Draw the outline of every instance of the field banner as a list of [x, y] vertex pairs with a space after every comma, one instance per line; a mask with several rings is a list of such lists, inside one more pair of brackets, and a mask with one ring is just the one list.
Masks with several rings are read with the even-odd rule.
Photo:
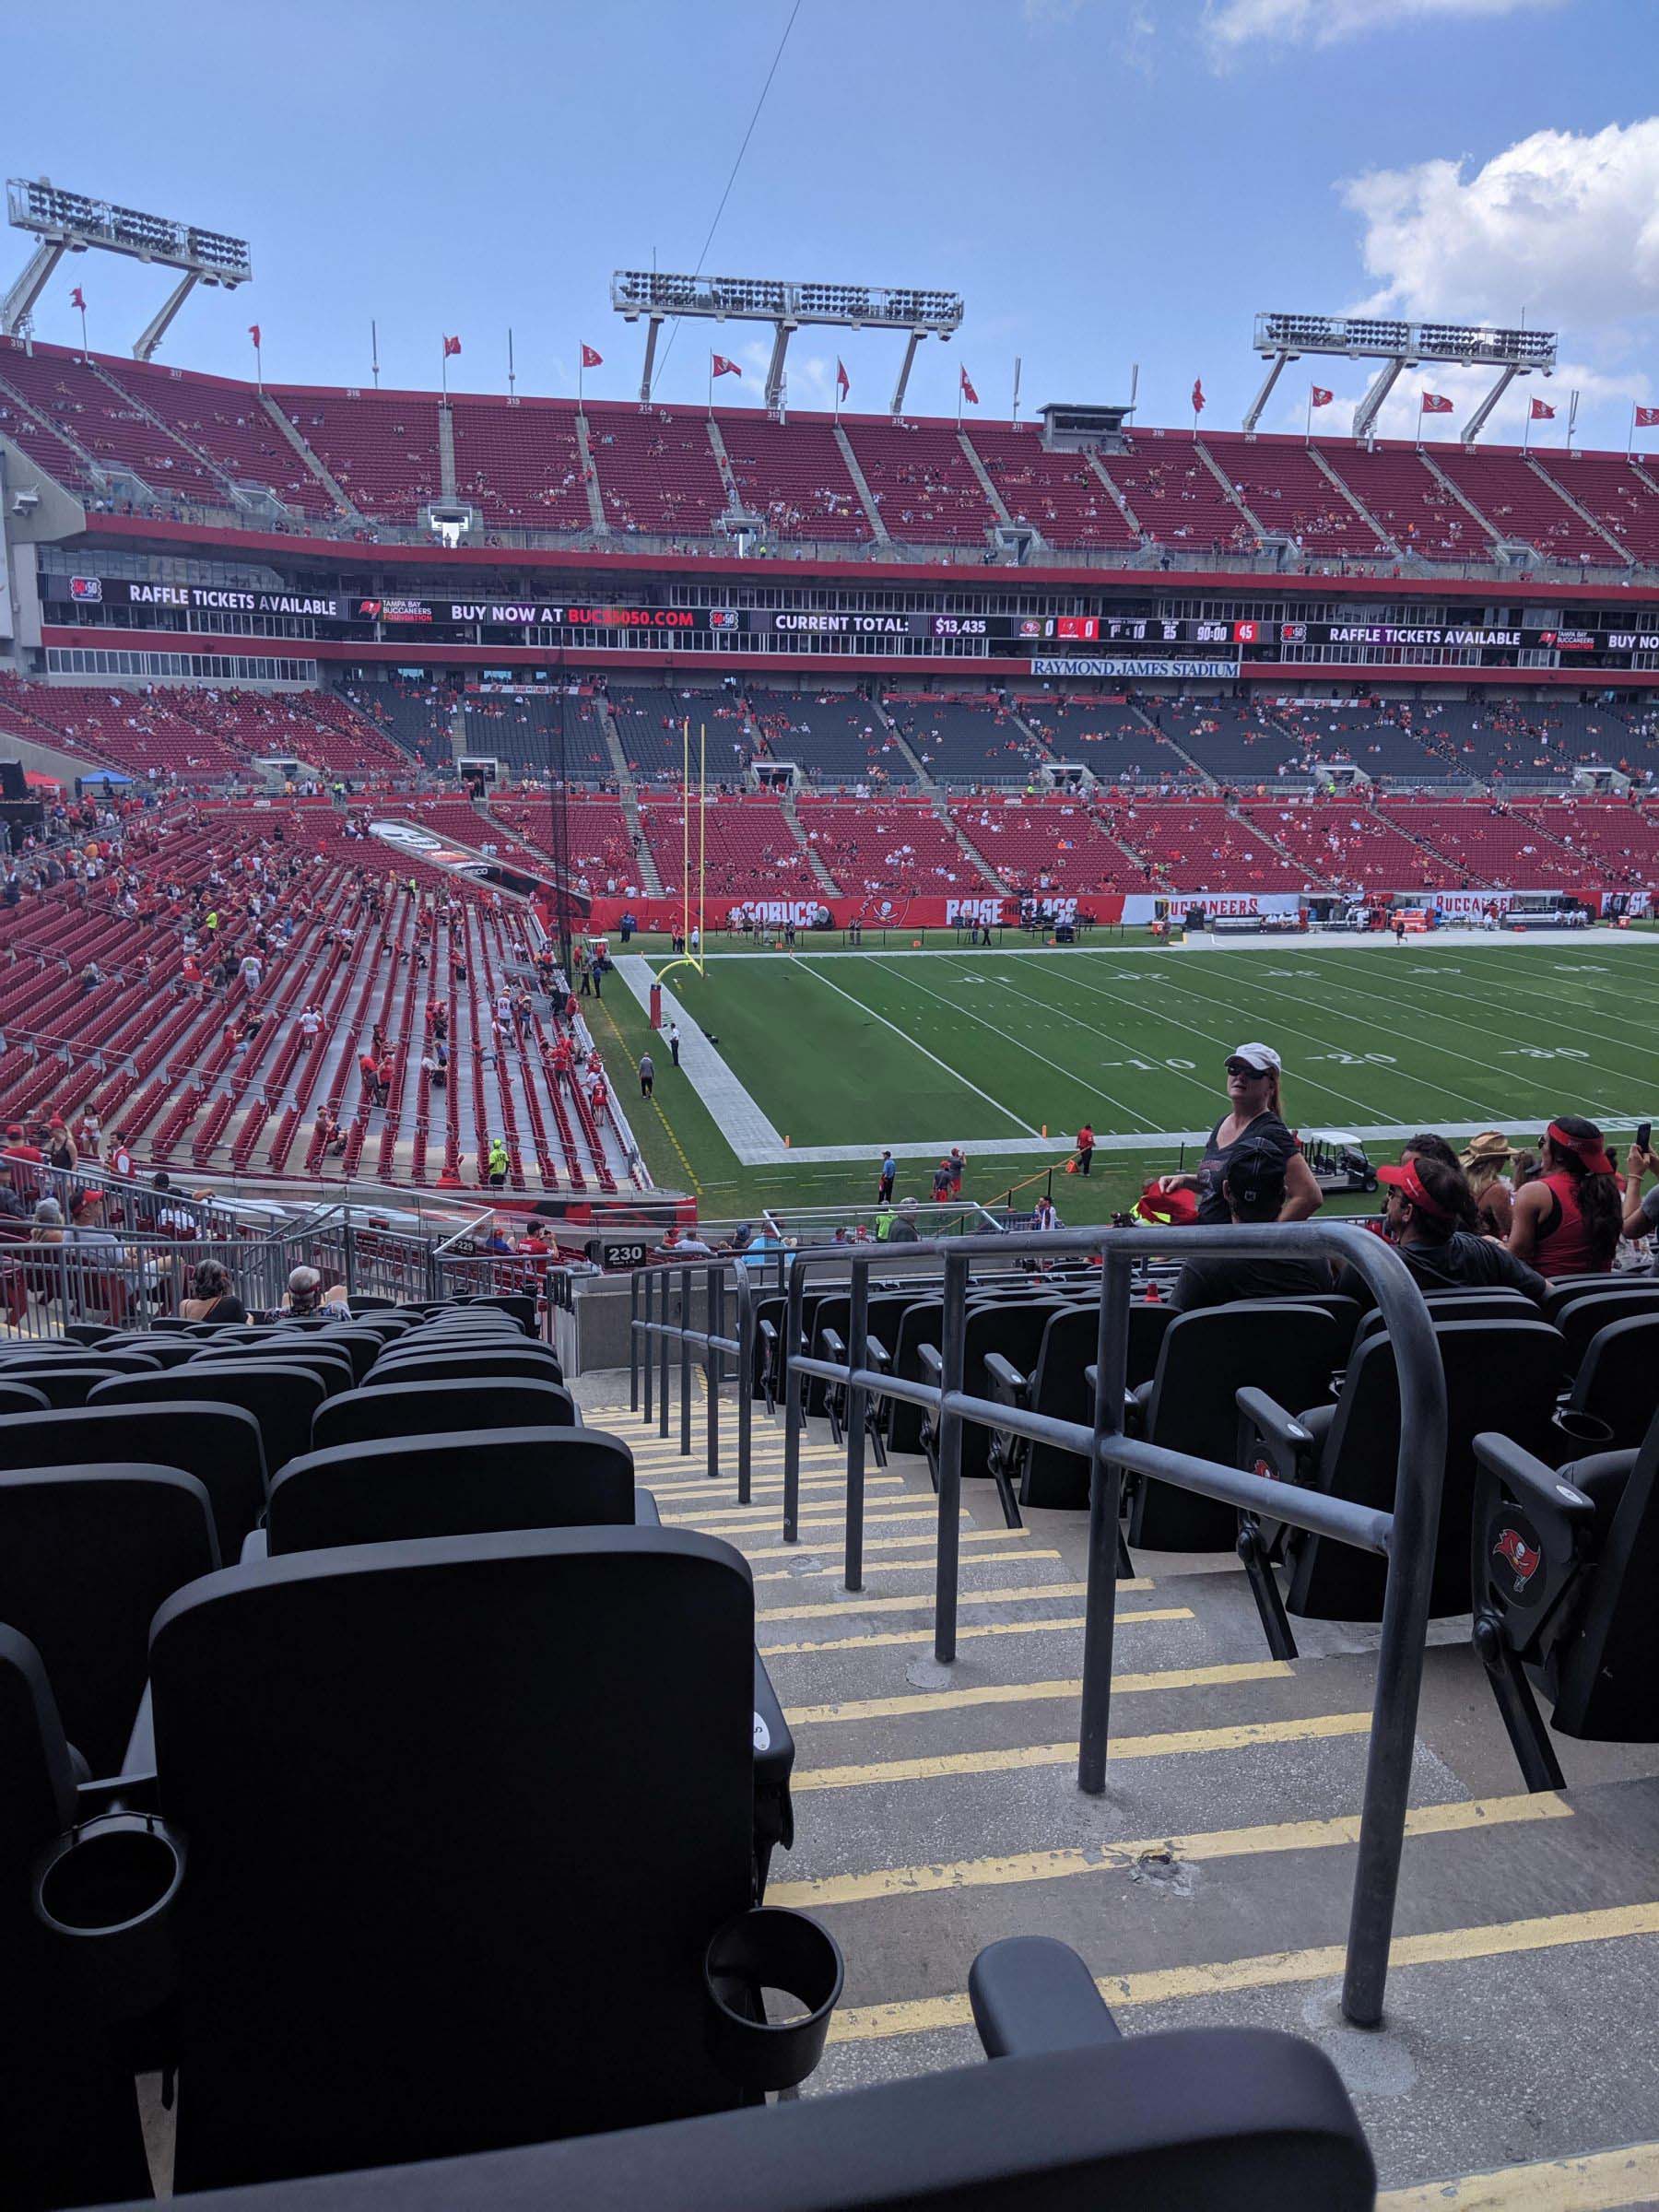
[[[764, 935], [794, 925], [799, 937], [818, 932], [843, 931], [856, 924], [867, 929], [1016, 928], [1022, 924], [1022, 901], [1017, 897], [990, 894], [975, 898], [947, 898], [935, 895], [886, 898], [711, 900], [706, 910], [709, 936], [726, 933]], [[616, 933], [627, 914], [641, 933], [672, 932], [680, 928], [684, 912], [678, 897], [606, 897], [593, 899], [587, 926], [595, 933]], [[1113, 925], [1124, 921], [1128, 901], [1122, 894], [1104, 893], [1087, 898], [1053, 896], [1041, 901], [1047, 921]], [[1150, 919], [1151, 900], [1144, 902]]]

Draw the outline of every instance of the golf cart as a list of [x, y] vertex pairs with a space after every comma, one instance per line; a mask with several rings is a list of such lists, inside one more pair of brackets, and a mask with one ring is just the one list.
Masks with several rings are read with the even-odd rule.
[[1348, 1133], [1324, 1131], [1307, 1134], [1301, 1137], [1302, 1151], [1324, 1193], [1348, 1192], [1374, 1193], [1378, 1187], [1377, 1172], [1359, 1137]]

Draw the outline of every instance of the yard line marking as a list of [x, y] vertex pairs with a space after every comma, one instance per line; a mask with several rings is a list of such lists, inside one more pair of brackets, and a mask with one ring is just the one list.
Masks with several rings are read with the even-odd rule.
[[[997, 1856], [945, 1865], [902, 1866], [769, 1886], [769, 1902], [807, 1909], [970, 1888], [1011, 1886], [1132, 1868], [1144, 1853], [1171, 1853], [1177, 1860], [1206, 1863], [1348, 1845], [1359, 1841], [1359, 1815], [1215, 1830], [1175, 1838], [1165, 1836]], [[1445, 1835], [1574, 1816], [1562, 1794], [1524, 1793], [1496, 1799], [1455, 1801], [1410, 1810], [1406, 1822], [1406, 1837]]]
[[[1518, 1006], [1505, 1003], [1505, 1010], [1525, 1018], [1529, 1025], [1562, 1029], [1572, 1036], [1590, 1035], [1619, 1051], [1635, 1050], [1650, 1057], [1659, 1057], [1659, 1051], [1634, 1039], [1625, 1039], [1584, 1028], [1581, 1020], [1552, 1016], [1547, 1010], [1547, 1003], [1541, 994]], [[1477, 981], [1485, 977], [1511, 991], [1524, 982], [1525, 977], [1470, 962], [1466, 971]], [[1490, 1010], [1491, 1001], [1482, 995], [1431, 983], [1430, 989], [1441, 995], [1470, 1001]], [[1630, 1021], [1634, 1025], [1648, 1027], [1645, 1018], [1635, 1014], [1624, 1016], [1614, 1009], [1596, 1007], [1595, 1013]], [[1552, 975], [1547, 985], [1552, 992], [1558, 987]]]
[[[806, 973], [900, 1038], [908, 1045], [941, 1069], [964, 1088], [975, 1094], [1031, 1137], [1039, 1138], [1039, 1131], [1004, 1104], [920, 1043], [896, 1024], [822, 973], [808, 960], [802, 962], [800, 971]], [[873, 1147], [865, 1147], [863, 1151], [867, 1154]]]
[[[1390, 1955], [1391, 1971], [1580, 1946], [1659, 1933], [1659, 1903], [1471, 1926], [1394, 1939]], [[1331, 1946], [1127, 1975], [1097, 1977], [1096, 1985], [1112, 2010], [1340, 1977], [1347, 1962], [1344, 1946]], [[972, 2023], [969, 1998], [965, 1995], [842, 2010], [831, 2023], [829, 2041], [865, 2041]]]
[[[933, 1644], [933, 1632], [929, 1630], [921, 1632], [879, 1632], [872, 1636], [759, 1646], [761, 1658]], [[1086, 1622], [1081, 1616], [1053, 1620], [1024, 1620], [963, 1627], [958, 1630], [958, 1641], [1084, 1629]], [[1117, 1614], [1118, 1628], [1150, 1622], [1190, 1620], [1194, 1617], [1188, 1607], [1163, 1607]]]
[[[855, 1723], [962, 1710], [986, 1705], [1058, 1700], [1081, 1700], [1081, 1678], [1004, 1684], [788, 1708], [792, 1727], [843, 1722]], [[1288, 1662], [1259, 1661], [1113, 1676], [1111, 1686], [1113, 1694], [1212, 1687], [1292, 1677]]]
[[[971, 1554], [962, 1564], [984, 1564], [1061, 1559], [1062, 1554], [1058, 1550], [1040, 1549], [1023, 1551], [1003, 1551]], [[770, 1570], [751, 1576], [754, 1583], [787, 1582], [799, 1583], [818, 1575], [841, 1572], [841, 1562], [837, 1561], [819, 1570]], [[904, 1561], [883, 1561], [882, 1574], [904, 1572], [934, 1572], [935, 1561], [931, 1559]], [[965, 1591], [961, 1594], [965, 1603], [971, 1594]], [[841, 1610], [856, 1610], [856, 1606], [846, 1606]], [[751, 1559], [761, 1555], [752, 1553], [747, 1555]], [[915, 1541], [919, 1539], [901, 1539], [898, 1541]]]
[[[1027, 1043], [1020, 1048], [1026, 1057], [1041, 1063], [1070, 1081], [1104, 1099], [1117, 1111], [1147, 1123], [1147, 1118], [1100, 1087], [1092, 1071], [1074, 1069], [1053, 1061]], [[895, 975], [895, 980], [922, 992], [995, 1034], [1006, 1038], [1006, 1030], [974, 1012], [971, 1008], [935, 991], [913, 978]], [[873, 964], [884, 973], [894, 974], [878, 957]], [[966, 981], [976, 982], [983, 979], [971, 971]]]
[[[936, 1537], [931, 1533], [880, 1538], [866, 1542], [864, 1547], [865, 1554], [934, 1546]], [[1030, 1538], [1031, 1532], [1028, 1527], [1016, 1530], [998, 1529], [991, 1530], [965, 1529], [959, 1533], [959, 1541], [961, 1545], [1000, 1543]], [[751, 1561], [771, 1559], [796, 1559], [822, 1548], [827, 1554], [838, 1554], [838, 1547], [832, 1544], [822, 1547], [796, 1544], [750, 1550], [747, 1555]], [[836, 1564], [841, 1563], [837, 1555]]]
[[1618, 2212], [1659, 2202], [1659, 2143], [1645, 2143], [1609, 2151], [1496, 2170], [1383, 2193], [1376, 2200], [1377, 2212]]
[[[756, 1609], [756, 1620], [843, 1618], [865, 1612], [927, 1609], [934, 1604], [931, 1592], [914, 1595], [896, 1595], [872, 1598], [860, 1594], [851, 1594], [843, 1600]], [[1087, 1583], [1074, 1582], [1047, 1585], [960, 1593], [960, 1603], [984, 1605], [1078, 1597], [1087, 1594]], [[1151, 1582], [1142, 1577], [1133, 1582], [1119, 1582], [1117, 1588], [1144, 1594], [1154, 1587]]]
[[[1078, 1754], [1074, 1738], [1062, 1743], [952, 1753], [796, 1771], [791, 1777], [792, 1792], [831, 1790], [991, 1774], [1075, 1763]], [[1110, 1745], [1111, 1759], [1139, 1759], [1246, 1749], [1262, 1745], [1322, 1740], [1369, 1734], [1372, 1716], [1368, 1711], [1114, 1738]]]

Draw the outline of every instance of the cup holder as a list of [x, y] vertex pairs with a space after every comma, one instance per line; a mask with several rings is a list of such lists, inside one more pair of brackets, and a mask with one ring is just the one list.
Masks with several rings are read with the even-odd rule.
[[1562, 1408], [1553, 1415], [1553, 1425], [1557, 1431], [1580, 1453], [1597, 1453], [1609, 1449], [1613, 1442], [1614, 1430], [1599, 1418], [1584, 1412]]
[[65, 1971], [80, 1983], [84, 1995], [105, 2019], [129, 2019], [157, 2007], [171, 1993], [177, 1980], [171, 1914], [184, 1874], [183, 1839], [155, 1816], [116, 1811], [88, 1821], [55, 1840], [37, 1865], [33, 1894], [35, 1915], [63, 1947]]
[[[755, 1908], [730, 1919], [710, 1941], [704, 1960], [709, 2054], [722, 2072], [747, 2090], [759, 2092], [794, 2088], [813, 2072], [821, 2058], [831, 2015], [843, 1989], [844, 1967], [839, 1946], [818, 1923], [800, 1913], [779, 1908]], [[763, 1993], [768, 1988], [783, 1992], [804, 2008], [804, 2016], [775, 2023], [766, 2019]]]

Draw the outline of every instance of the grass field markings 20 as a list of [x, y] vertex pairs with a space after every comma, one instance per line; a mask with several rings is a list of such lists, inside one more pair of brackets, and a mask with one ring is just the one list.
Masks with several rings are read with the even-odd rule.
[[[1288, 992], [1266, 982], [1253, 983], [1253, 994], [1288, 1002], [1304, 1012], [1312, 1011], [1337, 1023], [1351, 1023], [1374, 1040], [1382, 1027], [1378, 1018], [1363, 1013], [1348, 1013], [1323, 1002], [1310, 1009], [1305, 994]], [[1280, 1034], [1301, 1038], [1340, 1060], [1352, 1059], [1362, 1065], [1379, 1065], [1365, 1053], [1348, 1053], [1337, 1039], [1276, 1015], [1271, 1025]], [[1410, 1077], [1415, 1086], [1431, 1090], [1479, 1113], [1490, 1113], [1484, 1100], [1418, 1071]], [[1385, 1032], [1393, 1036], [1402, 1013], [1410, 1020], [1423, 1011], [1414, 999], [1403, 1003], [1396, 997], [1388, 1001], [1392, 1018]], [[1308, 1074], [1304, 1063], [1298, 1062], [1295, 1071], [1298, 1083], [1312, 1083], [1335, 1096], [1344, 1096]], [[1430, 1051], [1438, 1049], [1413, 1030], [1413, 1041]], [[1199, 967], [1199, 973], [1215, 980], [1218, 972], [1211, 967]], [[1192, 986], [1176, 977], [1175, 988], [1190, 992]], [[1206, 956], [1197, 956], [1193, 966]]]
[[[1218, 1064], [1239, 1040], [1203, 1030], [1159, 1006], [1157, 1010], [1144, 1009], [1153, 1018], [1203, 1041], [1215, 1053]], [[1354, 1110], [1355, 1113], [1374, 1120], [1384, 1118], [1378, 1110], [1297, 1069], [1296, 1079]], [[1182, 984], [1176, 979], [1176, 986], [1206, 1004], [1223, 1007], [1223, 1011], [1231, 1011], [1227, 1003]], [[1118, 994], [1102, 991], [1098, 985], [1081, 982], [1077, 987], [1094, 994], [1129, 1005]], [[1207, 1087], [1212, 1100], [1219, 1100], [1224, 1088], [1218, 1070]], [[1161, 972], [1157, 981], [1167, 988], [1167, 979]]]
[[[1104, 1065], [1125, 1065], [1147, 1073], [1165, 1075], [1195, 1087], [1207, 1098], [1214, 1098], [1214, 1084], [1201, 1079], [1193, 1063], [1178, 1065], [1170, 1059], [1148, 1063], [1137, 1057], [1128, 1041], [1100, 1030], [1088, 1021], [1030, 990], [1024, 973], [1018, 982], [997, 977], [991, 978], [1018, 994], [1026, 1006], [1061, 1018], [1079, 1028], [1097, 1041], [1118, 1045], [1132, 1056], [1124, 1062], [1106, 1062]], [[963, 965], [952, 971], [952, 980], [974, 988], [982, 988], [984, 978], [974, 967]], [[1080, 1076], [1079, 1080], [1115, 1107], [1120, 1103], [1099, 1087], [1092, 1072]], [[1071, 979], [1075, 988], [1092, 989]]]
[[[1440, 1012], [1424, 1000], [1449, 999], [1478, 1008], [1486, 1023], [1504, 1014], [1524, 1028], [1562, 1030], [1573, 1037], [1588, 1037], [1610, 1046], [1619, 1053], [1633, 1052], [1659, 1060], [1659, 1047], [1613, 1036], [1586, 1026], [1582, 1020], [1549, 1014], [1545, 1004], [1524, 1001], [1516, 1005], [1496, 995], [1418, 983], [1410, 998], [1412, 1015], [1455, 1026], [1466, 1036], [1471, 1018], [1453, 1012]], [[1345, 965], [1334, 973], [1322, 962], [1320, 986], [1388, 1006], [1391, 1018], [1397, 1017], [1401, 1004], [1400, 994], [1369, 990], [1350, 979], [1357, 956], [1349, 953]], [[1417, 1039], [1425, 1048], [1484, 1065], [1479, 1056], [1434, 1043], [1418, 1031]], [[1512, 990], [1519, 980], [1512, 970], [1469, 970], [1477, 975], [1487, 974]], [[1435, 973], [1434, 969], [1414, 967], [1414, 974]], [[1641, 1016], [1631, 1015], [1632, 1022], [1641, 1022]]]
[[[1092, 1072], [1066, 1067], [1025, 1043], [1019, 1048], [1027, 1057], [1039, 1062], [1094, 1095], [1103, 1098], [1117, 1112], [1133, 1116], [1150, 1133], [1156, 1124], [1135, 1108], [1109, 1094], [1098, 1084]], [[877, 969], [909, 988], [918, 990], [997, 1036], [1007, 1038], [1006, 1027], [986, 1019], [972, 1009], [919, 982], [916, 978], [899, 973], [879, 959], [873, 963]], [[967, 981], [977, 982], [979, 979], [970, 970]]]
[[[1588, 1036], [1623, 1051], [1635, 1051], [1649, 1058], [1659, 1059], [1659, 1048], [1634, 1038], [1626, 1040], [1587, 1026], [1581, 1018], [1548, 1014], [1547, 1000], [1511, 1006], [1501, 1000], [1507, 1010], [1529, 1021], [1567, 1029], [1575, 1035]], [[1498, 966], [1490, 968], [1471, 967], [1469, 971], [1475, 978], [1489, 977], [1493, 982], [1512, 990], [1520, 980], [1512, 971]], [[1597, 1006], [1594, 1011], [1603, 1018], [1610, 1015], [1651, 1034], [1651, 1019], [1644, 1011], [1623, 1012]], [[1491, 1009], [1494, 1000], [1483, 994], [1453, 991], [1441, 993]], [[1633, 980], [1652, 993], [1659, 986], [1659, 971], [1650, 967], [1645, 975], [1638, 974]], [[1563, 989], [1553, 966], [1546, 987], [1554, 993]]]
[[903, 1041], [1024, 1131], [1029, 1137], [1039, 1137], [1039, 1130], [1025, 1120], [912, 1037], [897, 1024], [835, 982], [809, 961], [802, 961], [795, 971], [806, 973], [825, 987], [861, 1009], [865, 1013], [900, 1038]]

